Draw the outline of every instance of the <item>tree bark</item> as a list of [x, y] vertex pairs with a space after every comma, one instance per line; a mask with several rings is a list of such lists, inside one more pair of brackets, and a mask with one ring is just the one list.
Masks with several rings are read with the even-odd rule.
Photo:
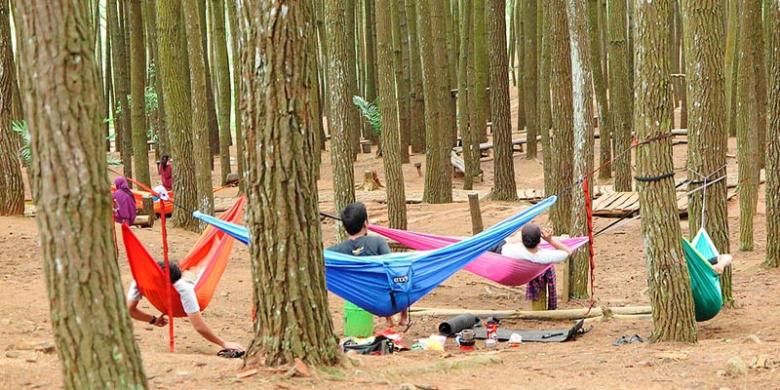
[[130, 67], [131, 105], [130, 110], [132, 131], [134, 172], [136, 180], [148, 186], [151, 185], [148, 156], [147, 137], [145, 115], [145, 93], [146, 71], [145, 39], [141, 0], [131, 0], [128, 4], [128, 20], [130, 32]]
[[739, 28], [739, 17], [740, 1], [736, 0], [729, 0], [728, 23], [728, 27], [725, 58], [726, 76], [727, 121], [729, 136], [737, 136], [736, 125], [736, 111], [737, 77], [739, 49], [737, 44]]
[[[475, 102], [484, 102], [489, 103], [489, 97], [487, 91], [489, 84], [488, 39], [487, 35], [485, 15], [485, 0], [473, 0], [474, 6], [472, 16], [474, 33], [472, 37], [474, 48], [474, 56], [475, 60], [474, 71], [475, 76], [474, 95]], [[489, 104], [478, 104], [478, 111], [473, 120], [474, 126], [473, 126], [479, 137], [479, 142], [487, 142], [487, 123], [490, 119], [491, 109]]]
[[[760, 0], [751, 0], [759, 3], [755, 24], [749, 27], [754, 54], [753, 55], [753, 83], [756, 97], [757, 125], [757, 145], [756, 154], [758, 159], [755, 174], [758, 178], [758, 170], [763, 169], [765, 164], [766, 146], [767, 104], [767, 68], [765, 63], [766, 58], [763, 29], [761, 21], [761, 7]], [[747, 7], [751, 7], [752, 5], [742, 3]]]
[[[510, 53], [517, 56], [517, 67], [514, 69], [514, 61], [512, 59], [512, 65], [508, 67], [513, 76], [517, 74], [516, 81], [518, 106], [517, 117], [517, 130], [520, 131], [524, 130], [527, 124], [527, 111], [525, 99], [525, 91], [528, 90], [523, 75], [525, 68], [526, 58], [524, 36], [524, 19], [525, 15], [521, 0], [514, 0], [514, 7], [510, 7], [511, 16], [510, 21], [511, 31], [508, 45], [510, 48]], [[530, 140], [529, 136], [526, 140]]]
[[[610, 114], [608, 107], [607, 94], [607, 87], [605, 77], [606, 69], [602, 67], [601, 55], [602, 51], [602, 32], [603, 26], [599, 24], [599, 16], [600, 0], [588, 0], [587, 6], [588, 22], [588, 29], [590, 49], [590, 68], [592, 69], [593, 89], [595, 93], [598, 117], [598, 126], [600, 134], [599, 145], [600, 143], [599, 177], [603, 179], [607, 179], [611, 177], [612, 141], [612, 128]], [[589, 121], [593, 120], [591, 115]]]
[[[403, 173], [401, 167], [404, 154], [400, 149], [402, 145], [398, 111], [400, 100], [396, 96], [396, 86], [393, 69], [393, 63], [389, 61], [380, 61], [378, 65], [380, 106], [382, 117], [382, 147], [385, 172], [385, 179], [387, 183], [387, 197], [389, 224], [394, 229], [406, 229], [407, 222]], [[377, 58], [390, 58], [394, 55], [393, 23], [390, 18], [392, 14], [398, 14], [391, 11], [391, 0], [377, 0], [376, 28], [377, 34]], [[397, 77], [398, 72], [394, 72]], [[408, 152], [406, 156], [408, 161]]]
[[18, 146], [11, 126], [12, 114], [14, 81], [13, 77], [14, 69], [10, 23], [10, 12], [8, 2], [0, 1], [0, 216], [13, 215], [22, 215], [24, 211], [24, 190], [22, 174], [18, 153]]
[[464, 190], [472, 190], [474, 178], [480, 169], [480, 160], [479, 149], [474, 147], [472, 140], [472, 126], [470, 119], [471, 105], [477, 106], [471, 99], [473, 92], [469, 87], [473, 78], [473, 47], [471, 43], [472, 29], [472, 13], [473, 5], [471, 0], [461, 0], [459, 27], [459, 45], [458, 80], [458, 93], [457, 97], [458, 109], [458, 130], [461, 136], [465, 169], [464, 178]]
[[211, 5], [210, 9], [213, 22], [212, 25], [211, 36], [214, 41], [214, 56], [213, 60], [215, 65], [214, 77], [216, 78], [217, 92], [216, 96], [220, 143], [221, 181], [224, 185], [227, 181], [227, 177], [231, 172], [230, 144], [232, 144], [230, 124], [231, 99], [230, 86], [230, 73], [228, 61], [226, 33], [225, 28], [225, 13], [224, 0], [211, 0]]
[[553, 153], [551, 149], [551, 128], [552, 124], [551, 113], [550, 80], [550, 38], [549, 34], [550, 18], [550, 12], [549, 8], [545, 6], [544, 0], [537, 0], [537, 33], [539, 45], [538, 95], [539, 126], [543, 153], [543, 161], [544, 183], [545, 196], [551, 196], [554, 192], [554, 166]]
[[[234, 113], [233, 118], [235, 125], [236, 149], [237, 172], [240, 179], [239, 184], [239, 192], [243, 194], [246, 190], [246, 183], [244, 179], [245, 165], [243, 128], [241, 121], [239, 100], [240, 86], [240, 69], [239, 36], [241, 32], [238, 29], [238, 19], [236, 3], [233, 1], [227, 1], [226, 3], [228, 20], [230, 28], [231, 40], [230, 45], [232, 57], [233, 99], [233, 109]], [[318, 111], [319, 114], [316, 120], [322, 127], [322, 118], [321, 111]], [[318, 71], [314, 76], [318, 76]]]
[[413, 153], [422, 153], [426, 151], [425, 118], [425, 101], [424, 97], [421, 64], [421, 55], [419, 50], [418, 31], [416, 21], [416, 0], [406, 0], [405, 2], [409, 42], [410, 74], [410, 96], [411, 100], [410, 115], [411, 148]]
[[[594, 164], [594, 133], [592, 121], [593, 115], [593, 74], [600, 72], [599, 57], [594, 60], [590, 56], [594, 54], [589, 45], [593, 42], [590, 36], [587, 16], [589, 12], [587, 0], [567, 0], [566, 9], [568, 24], [571, 35], [572, 87], [574, 147], [574, 176], [578, 181], [590, 177]], [[569, 297], [576, 299], [588, 297], [588, 287], [589, 256], [586, 250], [576, 252], [570, 259], [569, 276]], [[585, 193], [582, 185], [576, 185], [573, 191], [573, 204], [571, 217], [573, 225], [571, 235], [588, 236], [588, 216]], [[592, 65], [599, 67], [591, 70]]]
[[[331, 142], [331, 159], [333, 170], [333, 178], [334, 198], [336, 209], [341, 210], [347, 205], [355, 201], [352, 138], [351, 134], [359, 131], [359, 125], [352, 113], [355, 109], [352, 104], [352, 98], [356, 92], [351, 88], [355, 84], [349, 82], [347, 78], [354, 78], [354, 53], [353, 42], [350, 38], [349, 24], [347, 17], [346, 2], [330, 0], [325, 2], [326, 35], [329, 49], [327, 70], [329, 107], [328, 124]], [[337, 236], [340, 240], [346, 238], [343, 229], [337, 229]]]
[[637, 87], [634, 117], [638, 140], [641, 144], [637, 149], [637, 175], [644, 180], [638, 183], [642, 218], [641, 223], [642, 233], [645, 244], [645, 257], [648, 267], [648, 282], [654, 329], [651, 337], [652, 341], [696, 342], [697, 337], [693, 302], [688, 271], [680, 244], [680, 231], [673, 176], [666, 176], [674, 170], [672, 154], [670, 103], [671, 88], [669, 57], [665, 53], [672, 40], [669, 31], [658, 27], [664, 24], [671, 12], [671, 0], [656, 0], [651, 3], [643, 2], [636, 4], [635, 78]]
[[130, 110], [128, 102], [129, 88], [126, 48], [124, 44], [124, 35], [117, 9], [117, 0], [107, 0], [107, 11], [108, 27], [111, 37], [112, 63], [114, 67], [113, 77], [114, 75], [115, 100], [114, 123], [117, 145], [121, 144], [121, 155], [124, 176], [133, 177], [132, 162], [132, 134]]
[[[391, 9], [392, 29], [392, 52], [393, 63], [390, 68], [394, 71], [395, 75], [393, 86], [394, 91], [397, 87], [397, 99], [395, 96], [395, 91], [392, 95], [397, 105], [398, 127], [400, 130], [400, 148], [399, 150], [401, 163], [409, 163], [409, 145], [410, 141], [409, 124], [409, 87], [408, 68], [406, 65], [409, 59], [406, 49], [408, 42], [406, 23], [406, 13], [404, 5], [398, 1], [392, 1], [390, 5]], [[385, 76], [380, 74], [380, 78]], [[383, 146], [385, 144], [383, 136]], [[404, 70], [406, 68], [406, 76]]]
[[123, 296], [112, 234], [112, 210], [103, 139], [98, 75], [92, 34], [84, 34], [83, 28], [91, 29], [90, 15], [84, 2], [53, 0], [42, 2], [17, 2], [24, 23], [18, 26], [27, 38], [22, 58], [24, 101], [31, 131], [34, 169], [40, 174], [42, 187], [37, 200], [37, 219], [43, 256], [43, 265], [51, 313], [51, 324], [63, 374], [63, 386], [67, 389], [112, 388], [147, 388], [147, 383]]
[[492, 195], [492, 199], [510, 201], [517, 200], [517, 192], [514, 171], [510, 103], [509, 99], [508, 60], [506, 48], [506, 35], [505, 0], [487, 0], [484, 17], [487, 21], [487, 27], [489, 43], [490, 69], [490, 100], [493, 135], [495, 180]]
[[610, 118], [611, 125], [614, 138], [615, 160], [613, 166], [615, 176], [614, 185], [616, 191], [632, 191], [631, 166], [632, 155], [631, 151], [632, 127], [631, 109], [632, 99], [631, 95], [632, 87], [629, 74], [629, 60], [633, 55], [628, 46], [628, 39], [626, 25], [626, 0], [609, 0], [608, 28], [609, 32], [609, 52], [608, 61]]
[[[212, 76], [211, 65], [208, 56], [208, 47], [209, 49], [207, 28], [208, 24], [207, 13], [206, 0], [197, 0], [198, 14], [200, 21], [200, 32], [203, 60], [206, 77], [207, 93], [207, 107], [209, 138], [210, 150], [211, 156], [216, 155], [220, 153], [220, 147], [219, 128], [216, 110], [214, 91], [212, 87]], [[210, 166], [213, 170], [213, 158], [210, 157]]]
[[551, 219], [555, 232], [568, 232], [571, 227], [572, 194], [567, 190], [573, 183], [573, 121], [572, 72], [570, 50], [570, 38], [564, 0], [552, 0], [545, 3], [549, 11], [550, 18], [546, 19], [549, 23], [550, 41], [550, 72], [552, 125], [551, 134], [551, 151], [553, 151], [553, 194], [558, 194], [558, 200], [551, 210]]
[[[689, 185], [691, 190], [726, 175], [726, 156], [728, 149], [728, 136], [725, 85], [725, 62], [720, 38], [724, 33], [723, 19], [726, 13], [720, 0], [697, 1], [682, 0], [684, 35], [684, 50], [686, 54], [686, 68], [699, 70], [686, 75], [688, 92], [691, 104], [688, 132], [688, 158], [689, 178], [694, 184]], [[727, 207], [727, 180], [722, 180], [689, 195], [689, 216], [690, 236], [695, 235], [697, 228], [701, 227], [706, 229], [720, 253], [730, 253]], [[733, 302], [731, 291], [731, 266], [721, 276], [721, 280], [724, 302]]]
[[339, 362], [338, 344], [329, 312], [322, 257], [322, 238], [318, 216], [317, 184], [312, 160], [300, 157], [311, 155], [317, 146], [307, 110], [312, 78], [306, 76], [310, 52], [307, 40], [314, 36], [310, 20], [310, 2], [274, 2], [247, 0], [240, 3], [242, 42], [242, 103], [247, 145], [248, 193], [247, 226], [253, 233], [250, 248], [250, 262], [253, 276], [254, 338], [247, 351], [247, 361], [269, 365], [291, 364], [297, 357], [311, 365], [331, 365]]
[[[417, 2], [417, 25], [425, 99], [426, 148], [426, 168], [423, 201], [427, 203], [448, 203], [452, 201], [451, 174], [449, 154], [451, 148], [450, 139], [451, 128], [448, 121], [450, 96], [446, 49], [446, 37], [439, 33], [433, 33], [444, 31], [443, 13], [432, 0], [425, 0]], [[438, 35], [438, 39], [433, 38]]]
[[154, 0], [144, 0], [144, 18], [147, 23], [147, 32], [146, 41], [150, 49], [151, 58], [149, 60], [149, 66], [150, 78], [154, 87], [157, 98], [158, 106], [156, 112], [152, 115], [155, 119], [154, 123], [158, 136], [157, 140], [159, 153], [162, 155], [170, 153], [170, 142], [165, 121], [165, 101], [162, 90], [162, 81], [159, 76], [160, 72], [157, 30], [157, 16], [155, 10]]
[[772, 23], [769, 56], [768, 60], [769, 76], [769, 115], [767, 131], [767, 137], [768, 143], [766, 172], [767, 176], [766, 195], [767, 229], [767, 257], [764, 265], [774, 268], [780, 267], [780, 2], [774, 1], [769, 7], [767, 16]]
[[[205, 204], [200, 197], [196, 176], [195, 160], [200, 164], [208, 163], [210, 158], [203, 156], [203, 147], [193, 148], [193, 130], [198, 134], [196, 144], [202, 144], [203, 130], [208, 128], [203, 127], [203, 108], [192, 111], [190, 83], [190, 73], [180, 71], [191, 67], [188, 58], [188, 46], [197, 47], [198, 39], [192, 45], [188, 45], [185, 33], [184, 19], [181, 12], [182, 1], [170, 0], [172, 1], [158, 1], [156, 5], [158, 28], [158, 45], [160, 65], [160, 76], [163, 87], [163, 96], [166, 102], [165, 117], [171, 143], [171, 158], [174, 162], [174, 189], [176, 205], [173, 214], [173, 220], [176, 225], [189, 230], [198, 230], [199, 224], [192, 216], [192, 212]], [[203, 166], [198, 166], [198, 177], [202, 176]], [[200, 126], [193, 127], [197, 115]], [[196, 8], [187, 12], [197, 12]], [[198, 62], [194, 61], [192, 65], [197, 66]], [[211, 195], [211, 186], [207, 192]], [[208, 170], [210, 177], [210, 166]]]
[[[364, 4], [364, 25], [365, 47], [365, 56], [363, 64], [363, 70], [365, 77], [365, 96], [367, 102], [375, 102], [377, 97], [376, 70], [377, 66], [376, 51], [375, 8], [374, 0], [363, 0]], [[371, 140], [373, 144], [378, 144], [379, 140], [377, 135], [368, 123], [363, 123], [363, 134], [365, 138]]]
[[759, 142], [760, 112], [765, 106], [760, 105], [758, 97], [758, 91], [755, 87], [756, 79], [761, 78], [756, 73], [755, 61], [761, 61], [755, 35], [760, 35], [760, 4], [758, 0], [743, 1], [740, 17], [738, 72], [737, 91], [737, 134], [740, 196], [740, 250], [752, 251], [754, 243], [753, 230], [753, 221], [756, 210], [758, 196], [759, 174], [759, 150], [763, 147]]
[[539, 133], [539, 109], [537, 105], [537, 100], [538, 88], [537, 77], [539, 69], [538, 64], [537, 47], [539, 46], [537, 32], [537, 0], [523, 0], [524, 6], [523, 16], [524, 16], [523, 28], [524, 50], [523, 73], [523, 79], [525, 87], [524, 92], [524, 106], [526, 117], [527, 140], [526, 159], [535, 159], [537, 156], [537, 137]]

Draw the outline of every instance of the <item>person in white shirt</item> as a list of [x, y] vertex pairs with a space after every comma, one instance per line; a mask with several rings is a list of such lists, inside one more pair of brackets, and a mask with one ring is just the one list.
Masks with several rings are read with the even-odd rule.
[[[182, 273], [178, 265], [174, 263], [170, 263], [170, 278], [174, 288], [179, 294], [183, 308], [189, 319], [194, 329], [203, 337], [209, 341], [222, 347], [224, 351], [237, 351], [239, 354], [245, 350], [240, 344], [232, 342], [227, 342], [214, 333], [205, 321], [200, 311], [200, 308], [194, 288], [195, 282], [182, 277]], [[132, 318], [141, 321], [160, 327], [168, 325], [168, 319], [164, 313], [158, 317], [147, 313], [137, 307], [143, 296], [138, 289], [135, 280], [130, 285], [127, 295], [127, 302], [128, 310]], [[161, 268], [164, 269], [164, 263], [158, 262]]]
[[[552, 229], [543, 229], [538, 225], [531, 223], [524, 226], [521, 230], [521, 243], [507, 241], [499, 251], [504, 256], [516, 259], [522, 259], [541, 264], [552, 264], [564, 262], [571, 254], [572, 250], [553, 237], [553, 233]], [[555, 248], [553, 249], [540, 248], [539, 245], [543, 239]]]

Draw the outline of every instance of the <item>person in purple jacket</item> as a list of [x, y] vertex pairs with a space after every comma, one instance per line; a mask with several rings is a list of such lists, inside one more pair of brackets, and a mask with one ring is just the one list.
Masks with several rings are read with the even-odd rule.
[[135, 200], [125, 177], [120, 177], [115, 178], [114, 183], [116, 190], [113, 194], [113, 211], [114, 221], [117, 223], [131, 225], [133, 224], [136, 217], [137, 211]]

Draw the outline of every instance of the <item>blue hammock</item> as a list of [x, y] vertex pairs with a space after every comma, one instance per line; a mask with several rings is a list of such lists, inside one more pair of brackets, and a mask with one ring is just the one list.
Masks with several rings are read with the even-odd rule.
[[[332, 292], [377, 316], [389, 316], [404, 310], [423, 297], [440, 284], [482, 254], [498, 244], [553, 205], [557, 199], [554, 195], [515, 215], [476, 235], [464, 240], [436, 250], [385, 254], [387, 255], [357, 257], [326, 250], [324, 251], [327, 287]], [[249, 245], [249, 232], [246, 227], [229, 223], [214, 217], [195, 212], [195, 217], [222, 230], [244, 244]]]

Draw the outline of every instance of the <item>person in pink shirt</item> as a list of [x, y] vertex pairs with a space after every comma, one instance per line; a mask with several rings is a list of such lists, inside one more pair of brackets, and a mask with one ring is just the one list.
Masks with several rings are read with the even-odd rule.
[[158, 174], [160, 175], [163, 186], [169, 191], [173, 191], [173, 185], [172, 166], [169, 156], [165, 154], [158, 163]]

